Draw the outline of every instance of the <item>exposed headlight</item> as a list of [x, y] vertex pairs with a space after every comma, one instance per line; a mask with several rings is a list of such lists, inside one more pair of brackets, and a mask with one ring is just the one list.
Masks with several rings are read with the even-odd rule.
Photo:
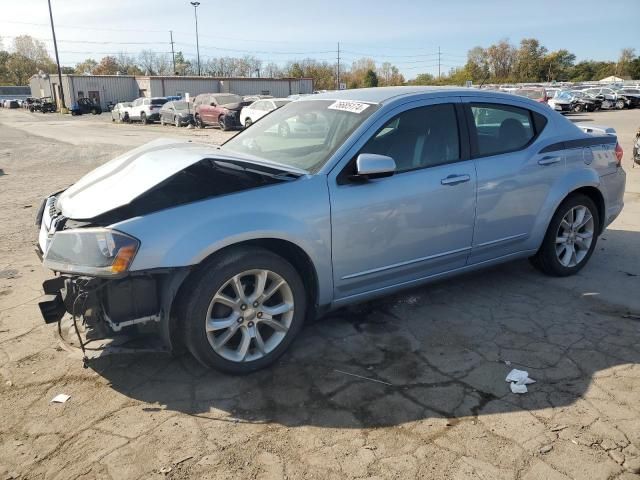
[[103, 228], [87, 228], [66, 230], [55, 233], [44, 258], [44, 266], [55, 271], [96, 276], [117, 276], [126, 272], [130, 266], [138, 250], [140, 243], [137, 239], [117, 231]]

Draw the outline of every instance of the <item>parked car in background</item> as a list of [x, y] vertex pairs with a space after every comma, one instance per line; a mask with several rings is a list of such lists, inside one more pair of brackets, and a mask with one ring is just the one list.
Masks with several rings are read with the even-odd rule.
[[602, 100], [601, 109], [616, 109], [620, 110], [624, 108], [626, 104], [624, 96], [620, 94], [615, 90], [609, 87], [596, 87], [592, 88], [589, 88], [582, 90], [586, 94]]
[[4, 108], [11, 109], [16, 109], [20, 108], [20, 106], [18, 100], [5, 100], [4, 103]]
[[245, 128], [248, 127], [267, 114], [291, 102], [291, 99], [281, 98], [275, 98], [271, 99], [263, 99], [256, 101], [242, 109], [240, 115], [240, 122]]
[[131, 103], [131, 107], [128, 108], [128, 114], [130, 121], [139, 121], [144, 124], [156, 121], [159, 121], [159, 113], [161, 108], [168, 100], [164, 97], [155, 97], [151, 98], [141, 97]]
[[240, 119], [240, 112], [243, 107], [248, 105], [252, 102], [245, 101], [238, 95], [227, 93], [221, 93], [217, 94], [201, 94], [196, 97], [194, 103], [194, 121], [198, 127], [203, 128], [208, 125], [213, 125], [217, 126], [224, 131], [241, 126]]
[[569, 92], [572, 97], [572, 111], [578, 113], [586, 111], [591, 112], [601, 109], [602, 103], [602, 99], [595, 97], [589, 95], [582, 91], [573, 90]]
[[638, 128], [637, 132], [636, 132], [634, 145], [633, 150], [633, 159], [635, 164], [640, 165], [640, 128]]
[[36, 99], [32, 97], [27, 97], [22, 104], [22, 108], [27, 109], [29, 109], [32, 104], [36, 101]]
[[640, 108], [640, 88], [622, 88], [617, 90], [618, 93], [624, 96], [625, 100], [625, 106], [628, 108]]
[[271, 95], [249, 95], [243, 97], [243, 101], [246, 102], [253, 102], [264, 99], [268, 99], [275, 98]]
[[640, 127], [636, 132], [636, 137], [635, 141], [633, 145], [633, 160], [636, 165], [640, 165]]
[[42, 113], [49, 113], [47, 112], [53, 113], [57, 111], [56, 105], [51, 97], [43, 97], [35, 100], [29, 107], [29, 111], [34, 112], [38, 111]]
[[111, 117], [112, 121], [123, 122], [129, 122], [129, 110], [131, 106], [131, 102], [122, 102], [115, 104], [111, 111]]
[[[247, 373], [271, 365], [287, 350], [308, 317], [448, 276], [527, 257], [545, 274], [562, 277], [579, 273], [595, 251], [598, 238], [622, 210], [626, 176], [621, 164], [622, 152], [613, 129], [590, 126], [579, 127], [541, 104], [522, 97], [470, 89], [386, 87], [326, 93], [287, 104], [218, 147], [165, 138], [135, 149], [97, 168], [63, 191], [44, 199], [36, 219], [44, 265], [58, 275], [42, 285], [47, 295], [39, 304], [46, 323], [58, 322], [66, 310], [83, 319], [87, 329], [103, 332], [156, 331], [169, 350], [185, 346], [201, 364], [233, 373]], [[299, 118], [324, 119], [328, 126], [322, 135], [302, 138], [272, 136], [272, 130]]]
[[182, 101], [170, 101], [163, 105], [160, 111], [160, 120], [161, 125], [168, 124], [172, 124], [178, 127], [184, 126], [193, 123], [193, 106], [190, 102]]
[[80, 98], [76, 102], [72, 104], [69, 110], [72, 116], [92, 113], [94, 115], [102, 113], [102, 109], [100, 105], [94, 103], [88, 98]]
[[531, 99], [537, 102], [546, 104], [548, 100], [547, 91], [543, 88], [522, 88], [512, 91], [513, 94]]

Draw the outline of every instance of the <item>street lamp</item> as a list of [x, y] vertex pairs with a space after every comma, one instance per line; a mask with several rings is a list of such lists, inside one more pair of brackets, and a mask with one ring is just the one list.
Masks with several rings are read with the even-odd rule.
[[196, 35], [197, 53], [198, 75], [199, 77], [201, 74], [200, 60], [199, 47], [198, 27], [197, 14], [197, 8], [200, 4], [201, 3], [197, 1], [193, 1], [189, 3], [194, 7], [195, 23]]

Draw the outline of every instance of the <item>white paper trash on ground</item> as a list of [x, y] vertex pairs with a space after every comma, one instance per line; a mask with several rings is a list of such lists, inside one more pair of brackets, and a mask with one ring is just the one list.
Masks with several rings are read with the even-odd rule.
[[70, 395], [62, 394], [58, 394], [49, 402], [52, 403], [64, 403], [68, 400], [70, 399]]
[[532, 384], [536, 381], [528, 377], [528, 372], [516, 369], [512, 369], [509, 373], [504, 381], [510, 382], [510, 386], [512, 393], [523, 394], [528, 392], [526, 385]]

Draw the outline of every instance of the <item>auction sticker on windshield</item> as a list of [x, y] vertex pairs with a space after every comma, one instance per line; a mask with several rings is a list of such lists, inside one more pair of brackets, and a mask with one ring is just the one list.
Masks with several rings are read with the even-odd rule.
[[360, 114], [370, 106], [369, 104], [358, 102], [346, 100], [337, 101], [330, 105], [328, 109], [345, 111]]

